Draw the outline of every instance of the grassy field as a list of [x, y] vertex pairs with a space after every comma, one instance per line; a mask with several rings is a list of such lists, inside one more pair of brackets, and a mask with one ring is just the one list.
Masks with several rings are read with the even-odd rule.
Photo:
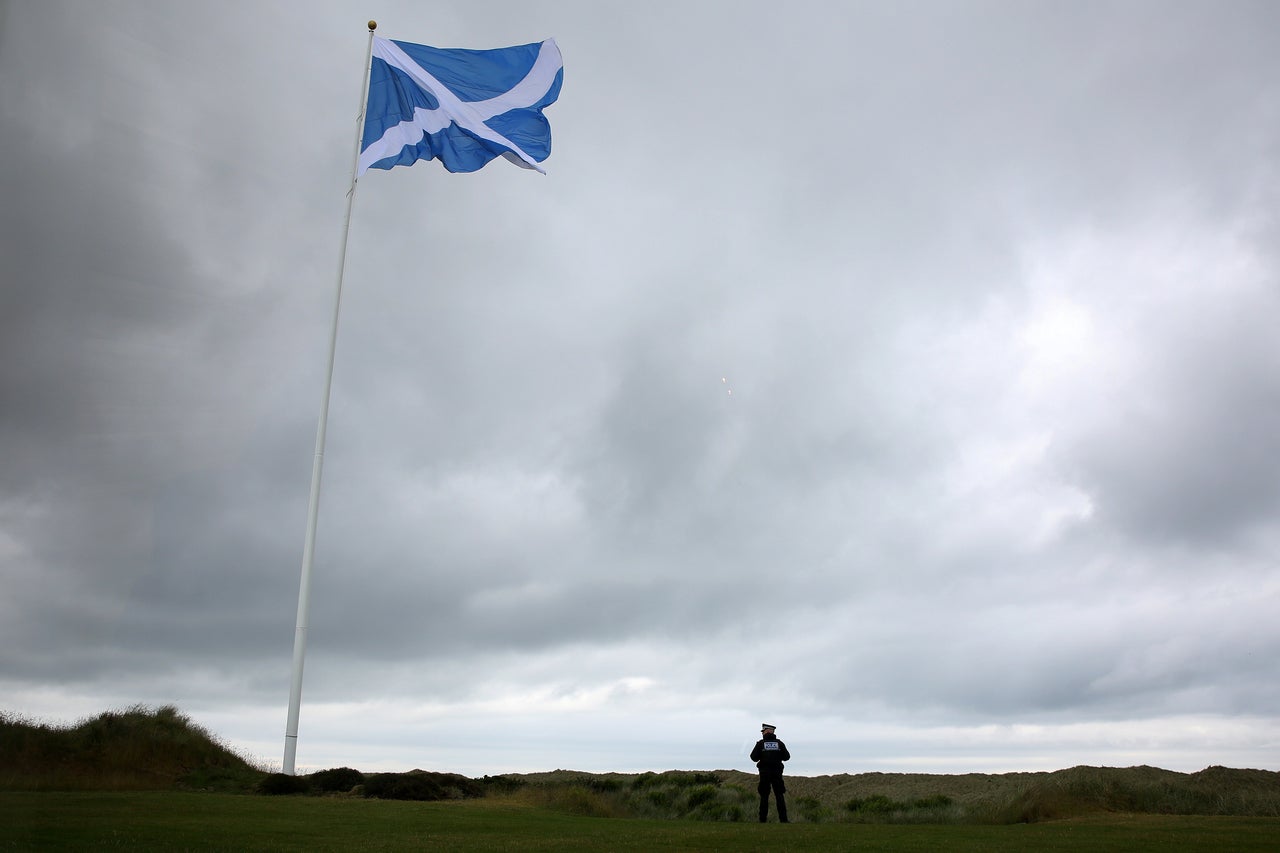
[[856, 824], [769, 824], [581, 817], [539, 808], [513, 798], [489, 797], [475, 800], [422, 803], [354, 798], [290, 797], [172, 792], [0, 792], [0, 850], [265, 851], [394, 851], [414, 849], [461, 851], [837, 851], [1104, 851], [1275, 851], [1280, 843], [1280, 818], [1131, 815], [1110, 814], [1069, 820], [999, 826]]
[[352, 768], [333, 768], [301, 776], [273, 774], [245, 760], [171, 706], [155, 709], [136, 707], [56, 728], [0, 713], [0, 850], [369, 851], [417, 849], [460, 851], [717, 851], [1148, 851], [1280, 851], [1280, 772], [1212, 767], [1188, 775], [1152, 767], [1075, 767], [1053, 772], [949, 775], [869, 773], [787, 778], [791, 825], [755, 823], [755, 776], [734, 770], [591, 774], [565, 770], [474, 779], [439, 772], [364, 773]]

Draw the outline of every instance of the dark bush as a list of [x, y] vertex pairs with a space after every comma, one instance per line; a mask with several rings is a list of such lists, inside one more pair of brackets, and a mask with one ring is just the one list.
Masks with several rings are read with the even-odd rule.
[[694, 820], [709, 821], [722, 821], [733, 820], [731, 814], [734, 809], [741, 815], [741, 807], [718, 801], [709, 801], [701, 804], [696, 808], [685, 813], [683, 817]]
[[670, 808], [674, 804], [675, 798], [673, 792], [667, 789], [656, 789], [645, 792], [645, 799], [652, 805], [662, 809]]
[[631, 784], [632, 790], [639, 790], [653, 785], [658, 779], [658, 774], [651, 772], [645, 772], [640, 774], [632, 780]]
[[807, 822], [814, 823], [820, 823], [830, 817], [831, 812], [815, 797], [800, 797], [797, 801], [797, 808], [801, 817]]
[[258, 793], [268, 795], [286, 795], [307, 793], [309, 789], [307, 778], [280, 773], [273, 773], [264, 777], [258, 785]]
[[720, 779], [716, 774], [707, 772], [667, 771], [662, 773], [645, 772], [641, 774], [631, 781], [631, 787], [635, 789], [659, 786], [670, 786], [680, 788], [708, 785], [718, 786], [722, 784]]
[[320, 792], [347, 792], [356, 786], [364, 783], [365, 778], [363, 773], [350, 767], [339, 767], [315, 772], [307, 777], [312, 790]]
[[897, 802], [882, 794], [874, 794], [864, 798], [853, 798], [844, 805], [848, 811], [870, 814], [886, 814], [906, 808], [905, 804]]
[[944, 794], [937, 794], [915, 800], [913, 804], [914, 808], [927, 809], [931, 809], [942, 808], [951, 805], [953, 801], [950, 797]]
[[369, 775], [364, 780], [363, 795], [368, 798], [427, 801], [483, 797], [484, 789], [481, 784], [460, 775], [415, 770], [407, 773], [385, 773]]
[[714, 785], [702, 785], [691, 789], [687, 795], [686, 808], [691, 810], [703, 804], [716, 800], [717, 796], [717, 787]]
[[543, 796], [548, 807], [556, 811], [586, 817], [623, 817], [627, 814], [617, 801], [617, 797], [604, 792], [591, 790], [579, 784], [567, 784], [545, 789]]
[[504, 775], [491, 776], [486, 775], [479, 781], [486, 793], [508, 793], [527, 786], [528, 782], [521, 778]]
[[248, 793], [256, 791], [266, 772], [250, 768], [206, 767], [202, 766], [192, 770], [180, 779], [176, 785], [179, 789], [211, 792], [236, 793]]

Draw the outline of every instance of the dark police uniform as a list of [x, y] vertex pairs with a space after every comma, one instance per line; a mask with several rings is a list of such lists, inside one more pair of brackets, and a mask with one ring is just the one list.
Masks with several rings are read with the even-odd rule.
[[[783, 763], [791, 757], [784, 743], [776, 738], [772, 731], [766, 731], [752, 750], [750, 757], [756, 763], [759, 773], [758, 791], [760, 795], [759, 816], [760, 822], [766, 822], [768, 814], [768, 799], [770, 789], [774, 793], [780, 822], [788, 822], [787, 810], [784, 796], [785, 790], [783, 779]], [[764, 724], [761, 730], [776, 728], [768, 724]]]

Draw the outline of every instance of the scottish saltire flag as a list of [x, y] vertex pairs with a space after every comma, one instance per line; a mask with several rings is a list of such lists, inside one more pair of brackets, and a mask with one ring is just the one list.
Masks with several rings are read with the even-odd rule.
[[442, 49], [374, 37], [367, 107], [358, 166], [358, 175], [371, 168], [386, 169], [438, 157], [449, 172], [473, 172], [500, 155], [520, 166], [546, 173], [539, 164], [549, 156], [551, 147], [550, 125], [541, 111], [557, 100], [562, 84], [562, 58], [554, 40], [494, 50]]

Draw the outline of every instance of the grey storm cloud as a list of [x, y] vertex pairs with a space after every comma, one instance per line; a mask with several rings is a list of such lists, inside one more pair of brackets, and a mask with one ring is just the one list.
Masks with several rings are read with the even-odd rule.
[[[307, 496], [355, 127], [366, 17], [390, 38], [482, 48], [556, 37], [567, 62], [546, 178], [496, 163], [473, 175], [448, 175], [434, 163], [363, 176], [354, 199], [326, 450], [299, 750], [300, 766], [423, 767], [475, 773], [571, 766], [605, 771], [742, 765], [741, 733], [778, 716], [801, 771], [1045, 769], [1079, 763], [1276, 766], [1276, 528], [1280, 344], [1275, 341], [1280, 70], [1272, 42], [1280, 17], [1269, 3], [748, 4], [483, 3], [448, 12], [392, 2], [370, 12], [340, 2], [171, 6], [116, 2], [5, 4], [0, 21], [0, 216], [0, 700], [12, 712], [63, 719], [135, 702], [176, 703], [247, 752], [274, 761], [284, 719]], [[451, 749], [423, 756], [423, 732], [450, 730]]]

